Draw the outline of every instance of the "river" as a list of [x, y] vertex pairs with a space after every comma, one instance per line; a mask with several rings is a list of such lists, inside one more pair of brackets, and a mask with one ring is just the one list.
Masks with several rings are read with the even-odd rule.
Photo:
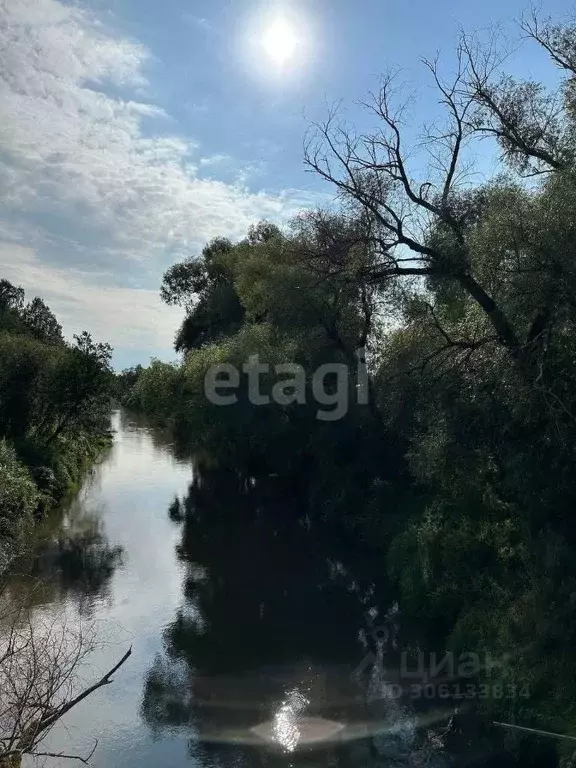
[[[445, 766], [443, 737], [453, 706], [407, 698], [388, 671], [390, 657], [398, 658], [400, 638], [395, 603], [378, 595], [378, 575], [383, 563], [363, 560], [363, 567], [350, 570], [343, 542], [323, 543], [311, 533], [305, 520], [295, 525], [289, 511], [295, 499], [253, 495], [251, 489], [217, 488], [195, 482], [192, 459], [177, 456], [169, 437], [121, 411], [113, 413], [114, 444], [87, 478], [80, 492], [44, 525], [33, 567], [10, 585], [14, 601], [32, 593], [33, 621], [67, 622], [69, 626], [86, 626], [95, 631], [100, 642], [83, 673], [87, 682], [97, 679], [132, 646], [132, 654], [111, 685], [103, 687], [67, 715], [43, 745], [46, 751], [85, 755], [99, 742], [90, 762], [95, 767], [153, 768], [282, 765], [364, 766], [368, 765]], [[47, 766], [70, 764], [50, 757]]]

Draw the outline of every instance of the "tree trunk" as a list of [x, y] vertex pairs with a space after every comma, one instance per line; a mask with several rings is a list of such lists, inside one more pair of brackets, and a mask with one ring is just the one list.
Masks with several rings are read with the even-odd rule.
[[456, 276], [459, 283], [480, 306], [487, 315], [501, 341], [509, 350], [514, 358], [519, 358], [522, 352], [519, 340], [514, 330], [505, 315], [496, 303], [475, 279], [468, 273], [461, 273]]

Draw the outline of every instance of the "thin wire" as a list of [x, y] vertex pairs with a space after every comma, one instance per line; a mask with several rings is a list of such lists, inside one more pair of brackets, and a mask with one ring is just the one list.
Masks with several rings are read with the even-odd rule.
[[501, 727], [506, 728], [528, 732], [540, 735], [549, 736], [560, 739], [564, 739], [574, 741], [576, 741], [576, 737], [562, 734], [555, 733], [543, 730], [494, 721], [493, 720], [493, 725]]

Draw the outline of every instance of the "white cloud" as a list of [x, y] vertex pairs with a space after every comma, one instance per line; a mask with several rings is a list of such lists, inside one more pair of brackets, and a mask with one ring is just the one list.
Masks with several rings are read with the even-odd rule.
[[263, 194], [250, 194], [244, 187], [199, 178], [193, 158], [196, 144], [179, 136], [148, 137], [143, 134], [142, 118], [163, 114], [154, 105], [107, 95], [89, 84], [142, 85], [141, 66], [147, 55], [141, 46], [105, 35], [86, 12], [65, 6], [57, 0], [0, 0], [0, 34], [6, 39], [0, 49], [0, 97], [3, 107], [3, 118], [0, 122], [0, 150], [6, 155], [1, 181], [13, 203], [28, 210], [44, 210], [51, 205], [82, 203], [93, 223], [114, 234], [116, 241], [145, 255], [151, 245], [189, 247], [230, 228], [233, 235], [240, 235], [255, 216], [280, 215], [286, 201]]
[[[103, 27], [87, 10], [55, 0], [0, 0], [0, 191], [0, 216], [12, 232], [12, 240], [38, 249], [38, 259], [45, 265], [74, 267], [80, 302], [102, 271], [110, 272], [111, 263], [124, 286], [132, 280], [158, 284], [162, 270], [180, 254], [195, 252], [208, 239], [217, 235], [242, 236], [251, 222], [260, 218], [283, 218], [297, 206], [292, 192], [281, 196], [249, 192], [238, 175], [239, 182], [231, 184], [198, 175], [201, 166], [217, 165], [217, 155], [205, 162], [192, 138], [167, 133], [175, 125], [162, 110], [144, 100], [146, 81], [142, 70], [150, 55], [141, 45], [118, 37]], [[150, 123], [164, 125], [165, 135], [150, 135]], [[107, 302], [127, 297], [112, 290]], [[132, 323], [126, 315], [126, 336], [130, 336]]]
[[199, 162], [201, 167], [206, 166], [215, 165], [228, 162], [232, 159], [226, 154], [214, 154], [216, 155], [206, 157], [202, 157]]

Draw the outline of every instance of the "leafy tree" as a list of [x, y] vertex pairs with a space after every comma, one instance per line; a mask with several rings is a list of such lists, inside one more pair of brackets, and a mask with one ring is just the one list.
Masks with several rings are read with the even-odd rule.
[[26, 327], [28, 328], [33, 336], [41, 341], [52, 343], [63, 343], [62, 329], [55, 316], [41, 298], [36, 297], [22, 310], [22, 318]]
[[178, 370], [175, 365], [164, 363], [162, 361], [153, 359], [148, 368], [143, 370], [136, 382], [126, 397], [127, 406], [139, 411], [143, 411], [153, 419], [161, 421], [162, 419], [171, 420], [171, 416], [176, 413], [179, 405], [177, 386], [180, 378]]
[[14, 449], [4, 440], [0, 440], [0, 473], [2, 480], [0, 488], [0, 575], [2, 575], [15, 557], [21, 553], [26, 543], [26, 539], [30, 534], [34, 513], [38, 505], [39, 495], [37, 488], [25, 466], [19, 462]]
[[21, 310], [24, 304], [24, 298], [25, 294], [23, 288], [15, 286], [5, 279], [1, 279], [0, 282], [0, 311], [12, 310], [19, 311]]
[[176, 337], [175, 345], [176, 351], [187, 352], [218, 340], [240, 329], [245, 317], [245, 308], [238, 294], [235, 282], [235, 265], [246, 249], [265, 244], [280, 237], [280, 230], [274, 225], [264, 221], [250, 228], [246, 240], [236, 247], [226, 238], [216, 238], [203, 249], [201, 257], [173, 265], [165, 274], [161, 290], [161, 297], [167, 304], [175, 304], [185, 307], [187, 311], [186, 317]]
[[[472, 140], [488, 135], [496, 138], [503, 150], [502, 159], [522, 175], [541, 174], [545, 188], [550, 174], [571, 174], [573, 127], [570, 99], [572, 75], [570, 53], [571, 28], [539, 27], [536, 21], [526, 27], [569, 77], [561, 89], [564, 101], [535, 84], [517, 82], [506, 76], [498, 77], [495, 55], [479, 50], [464, 36], [458, 49], [456, 75], [448, 81], [441, 77], [438, 61], [425, 61], [446, 112], [446, 124], [441, 130], [429, 129], [423, 137], [433, 160], [425, 177], [415, 177], [409, 160], [411, 153], [403, 126], [405, 107], [395, 101], [397, 93], [392, 78], [387, 78], [369, 106], [380, 123], [376, 132], [357, 135], [339, 124], [333, 112], [307, 142], [306, 163], [335, 186], [343, 197], [363, 212], [373, 225], [370, 237], [377, 255], [363, 277], [371, 282], [418, 276], [433, 284], [443, 283], [461, 292], [477, 307], [487, 324], [482, 330], [486, 343], [502, 345], [520, 364], [530, 363], [554, 313], [548, 302], [531, 307], [531, 313], [522, 327], [504, 302], [495, 294], [475, 256], [474, 239], [492, 192], [462, 183], [467, 170], [466, 148]], [[572, 279], [560, 262], [543, 257], [539, 260], [539, 270], [550, 282]], [[510, 259], [505, 279], [513, 280], [526, 274], [523, 255]], [[479, 343], [479, 337], [456, 339], [461, 348]]]
[[231, 328], [239, 328], [243, 319], [243, 311], [234, 288], [228, 257], [232, 250], [232, 244], [228, 240], [221, 238], [213, 241], [204, 248], [201, 258], [197, 260], [190, 260], [173, 266], [165, 274], [161, 291], [162, 299], [169, 304], [177, 304], [187, 308], [187, 315], [177, 335], [175, 344], [176, 350], [185, 352], [216, 340]]
[[108, 418], [108, 398], [112, 384], [112, 371], [110, 365], [112, 349], [108, 343], [95, 343], [88, 331], [74, 337], [76, 344], [70, 351], [56, 377], [56, 383], [59, 393], [59, 413], [52, 431], [48, 439], [49, 444], [66, 430], [82, 428], [93, 429], [101, 428]]
[[[575, 487], [576, 403], [576, 274], [574, 268], [576, 191], [575, 26], [544, 24], [532, 16], [523, 23], [528, 36], [548, 53], [560, 72], [560, 86], [553, 93], [537, 83], [512, 79], [503, 71], [493, 47], [485, 51], [466, 36], [459, 42], [453, 79], [443, 78], [438, 61], [425, 62], [444, 110], [444, 122], [425, 131], [424, 142], [411, 143], [405, 110], [389, 77], [370, 104], [378, 126], [364, 134], [342, 124], [333, 112], [308, 139], [305, 161], [338, 191], [340, 208], [300, 215], [285, 232], [267, 224], [257, 225], [242, 242], [212, 241], [199, 258], [170, 268], [163, 281], [163, 299], [186, 307], [187, 316], [177, 338], [177, 349], [187, 353], [181, 365], [152, 364], [140, 377], [133, 392], [156, 418], [170, 421], [196, 449], [199, 463], [232, 470], [245, 482], [265, 483], [271, 474], [299, 495], [302, 515], [308, 520], [337, 523], [386, 555], [389, 574], [399, 591], [401, 611], [417, 620], [435, 641], [458, 650], [492, 652], [507, 660], [497, 674], [503, 683], [534, 688], [530, 701], [501, 700], [488, 703], [498, 717], [566, 733], [576, 733], [573, 645], [576, 640]], [[354, 371], [358, 347], [367, 349], [369, 402], [351, 401], [345, 417], [329, 425], [318, 420], [311, 390], [312, 373], [324, 362], [343, 363]], [[305, 369], [306, 402], [251, 403], [243, 365], [256, 354], [265, 363], [296, 362]], [[235, 405], [217, 406], [205, 395], [206, 376], [222, 363], [239, 371]], [[471, 146], [489, 137], [500, 160], [499, 173], [481, 184], [470, 182]], [[271, 395], [274, 379], [266, 373], [261, 379], [261, 393]], [[351, 395], [360, 380], [350, 377]]]
[[135, 386], [144, 370], [144, 367], [140, 364], [123, 370], [115, 376], [115, 381], [114, 390], [115, 396], [119, 402], [123, 403], [129, 395], [132, 390]]
[[0, 282], [0, 331], [5, 331], [15, 333], [25, 333], [26, 329], [22, 320], [21, 314], [24, 304], [25, 294], [23, 288], [15, 286], [3, 278]]
[[[112, 374], [110, 367], [111, 349], [108, 344], [96, 344], [86, 332], [75, 338], [76, 344], [70, 345], [64, 341], [58, 321], [41, 299], [37, 297], [25, 306], [23, 290], [4, 280], [0, 285], [1, 306], [0, 313], [0, 440], [7, 440], [7, 455], [16, 456], [28, 478], [26, 483], [17, 473], [17, 481], [12, 481], [8, 462], [0, 468], [0, 478], [7, 488], [33, 489], [27, 497], [37, 510], [50, 506], [77, 481], [87, 462], [95, 456], [107, 440]], [[28, 502], [22, 497], [15, 505], [20, 509], [22, 522], [30, 512]], [[0, 540], [9, 535], [0, 533]]]

